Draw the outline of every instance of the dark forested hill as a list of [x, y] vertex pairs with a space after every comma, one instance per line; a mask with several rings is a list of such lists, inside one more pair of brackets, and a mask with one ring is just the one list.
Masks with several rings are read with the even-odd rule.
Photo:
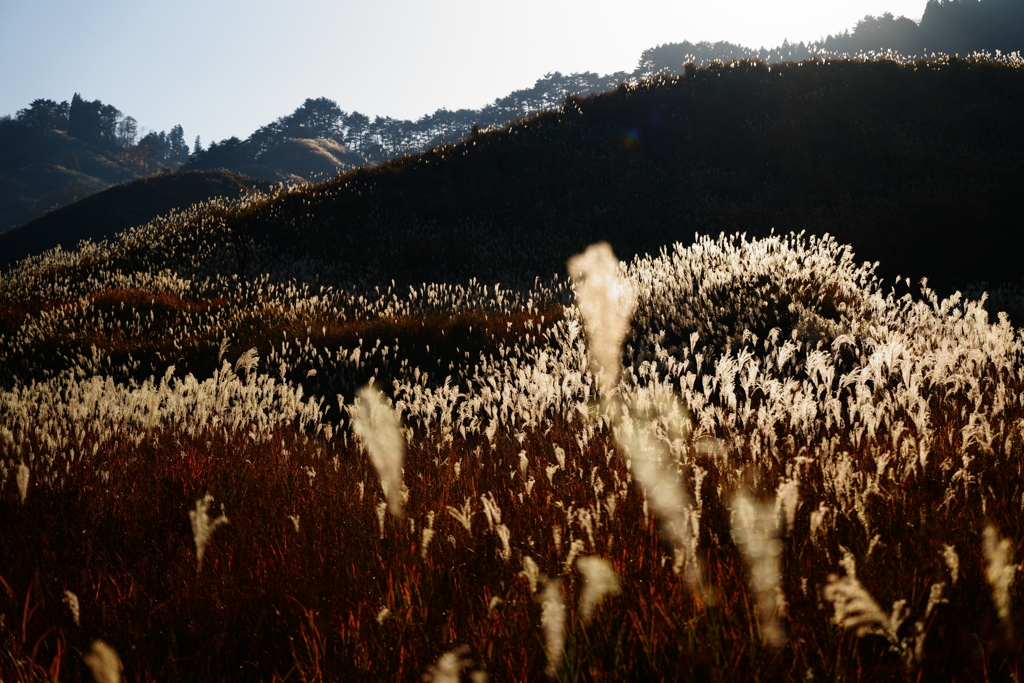
[[[1005, 282], [1019, 279], [1024, 215], [1020, 210], [1020, 189], [1024, 180], [1024, 69], [989, 62], [954, 59], [903, 65], [889, 61], [813, 61], [775, 65], [748, 62], [690, 70], [682, 77], [661, 77], [588, 99], [568, 98], [563, 107], [451, 145], [239, 206], [184, 215], [174, 224], [164, 224], [88, 268], [154, 267], [227, 269], [247, 275], [285, 267], [292, 256], [312, 267], [297, 277], [350, 280], [462, 280], [470, 277], [507, 282], [563, 271], [565, 258], [595, 240], [608, 240], [622, 257], [652, 251], [674, 241], [690, 242], [695, 234], [788, 232], [829, 233], [854, 246], [859, 259], [879, 261], [889, 282], [898, 274], [916, 279], [926, 276], [941, 289], [978, 281]], [[173, 252], [190, 254], [188, 261], [176, 261]]]
[[22, 224], [54, 208], [66, 205], [115, 184], [144, 175], [146, 171], [127, 161], [114, 152], [99, 145], [73, 138], [64, 131], [32, 129], [12, 121], [0, 121], [0, 233]]
[[699, 66], [747, 58], [772, 63], [827, 57], [900, 55], [900, 59], [986, 52], [998, 60], [1014, 62], [1024, 50], [1024, 0], [930, 0], [920, 20], [889, 14], [863, 17], [852, 29], [808, 43], [790, 43], [757, 49], [725, 42], [669, 43], [644, 50], [633, 72], [546, 74], [531, 87], [517, 90], [479, 109], [440, 110], [413, 121], [344, 111], [329, 98], [306, 99], [295, 111], [261, 127], [246, 139], [232, 137], [202, 148], [198, 136], [193, 150], [185, 142], [180, 125], [168, 133], [151, 132], [136, 141], [137, 121], [100, 101], [89, 102], [76, 95], [71, 104], [38, 99], [13, 118], [0, 119], [0, 232], [116, 183], [184, 165], [187, 170], [227, 170], [272, 181], [291, 183], [324, 179], [340, 171], [418, 153], [433, 146], [461, 141], [473, 130], [497, 128], [530, 113], [559, 107], [567, 95], [587, 96], [610, 91], [622, 82], [635, 82], [658, 74], [679, 75], [687, 62]]

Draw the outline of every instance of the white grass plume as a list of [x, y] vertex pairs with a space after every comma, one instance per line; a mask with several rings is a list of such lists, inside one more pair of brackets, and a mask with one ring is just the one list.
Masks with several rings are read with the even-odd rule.
[[542, 609], [541, 623], [545, 639], [545, 648], [548, 661], [546, 673], [553, 678], [562, 663], [564, 654], [566, 609], [560, 580], [546, 580], [544, 589], [540, 599]]
[[992, 589], [992, 598], [1000, 618], [1008, 634], [1012, 633], [1010, 590], [1018, 567], [1012, 563], [1013, 550], [1009, 539], [1003, 538], [997, 529], [989, 523], [983, 530], [982, 539], [982, 548], [986, 563], [986, 578]]
[[467, 667], [472, 666], [472, 661], [466, 657], [470, 648], [464, 644], [441, 655], [437, 660], [435, 664], [430, 667], [421, 679], [429, 683], [459, 683], [462, 674]]
[[700, 571], [696, 550], [697, 537], [689, 508], [689, 499], [684, 490], [676, 470], [671, 465], [672, 460], [668, 447], [652, 433], [654, 425], [644, 420], [620, 420], [614, 435], [624, 458], [630, 462], [632, 474], [645, 493], [654, 511], [663, 521], [664, 531], [674, 545], [678, 561], [676, 568], [677, 573], [682, 571], [688, 582], [695, 587], [699, 587]]
[[529, 555], [523, 555], [522, 560], [523, 569], [517, 574], [527, 579], [530, 587], [531, 594], [536, 594], [541, 577], [538, 565]]
[[240, 370], [244, 370], [248, 376], [255, 370], [259, 362], [259, 356], [256, 348], [250, 348], [237, 359], [234, 368], [234, 369], [237, 374]]
[[16, 478], [21, 504], [24, 504], [27, 497], [28, 487], [30, 475], [30, 471], [23, 461], [21, 462], [18, 467]]
[[425, 560], [427, 558], [429, 546], [436, 533], [433, 527], [434, 523], [435, 515], [434, 511], [429, 511], [427, 517], [428, 521], [426, 527], [422, 530], [421, 539], [421, 558]]
[[834, 605], [835, 613], [832, 622], [843, 628], [854, 630], [858, 638], [871, 634], [881, 635], [896, 647], [901, 643], [896, 632], [906, 617], [905, 600], [899, 600], [893, 604], [892, 613], [886, 614], [871, 594], [863, 586], [856, 577], [855, 562], [851, 554], [847, 552], [841, 562], [848, 573], [844, 577], [830, 575], [828, 582], [823, 591], [823, 597]]
[[781, 608], [779, 580], [779, 559], [781, 552], [776, 506], [754, 502], [746, 494], [740, 493], [733, 498], [731, 506], [732, 514], [732, 536], [747, 561], [749, 582], [752, 590], [757, 597], [762, 639], [764, 643], [777, 648], [782, 646], [785, 640], [785, 630], [776, 617]]
[[213, 533], [219, 526], [230, 523], [224, 512], [215, 519], [211, 520], [208, 513], [209, 507], [213, 500], [213, 496], [207, 492], [204, 497], [196, 501], [196, 508], [189, 512], [194, 538], [197, 562], [197, 572], [201, 571], [206, 548], [209, 543]]
[[959, 557], [954, 547], [951, 545], [944, 545], [942, 554], [951, 576], [953, 586], [956, 586], [959, 576]]
[[71, 612], [73, 620], [76, 626], [80, 626], [80, 605], [79, 600], [76, 594], [69, 590], [64, 590], [64, 597], [63, 601], [67, 604], [70, 612]]
[[596, 607], [607, 595], [618, 595], [621, 591], [620, 579], [609, 561], [595, 556], [580, 557], [576, 562], [576, 566], [585, 579], [580, 599], [580, 612], [584, 622], [589, 623], [593, 616]]
[[360, 389], [357, 395], [358, 399], [352, 409], [352, 430], [368, 450], [371, 461], [378, 473], [389, 510], [394, 517], [403, 519], [403, 467], [405, 443], [397, 417], [379, 390], [370, 384]]
[[669, 462], [668, 449], [652, 433], [655, 420], [644, 416], [661, 417], [668, 428], [670, 441], [681, 436], [689, 427], [676, 422], [687, 422], [677, 400], [673, 403], [655, 394], [645, 395], [627, 410], [627, 417], [615, 391], [621, 374], [621, 355], [631, 316], [636, 306], [636, 294], [631, 285], [619, 274], [619, 264], [608, 243], [598, 243], [568, 260], [568, 270], [576, 285], [577, 303], [584, 317], [588, 339], [588, 353], [597, 373], [602, 402], [612, 417], [615, 434], [623, 459], [631, 462], [633, 474], [662, 520], [675, 548], [677, 572], [683, 570], [691, 585], [699, 587], [700, 572], [696, 555], [696, 538], [688, 509], [689, 501], [674, 469], [665, 465]]
[[83, 657], [83, 661], [89, 669], [96, 683], [120, 683], [123, 666], [115, 650], [102, 640], [93, 640], [90, 652]]
[[631, 316], [636, 304], [636, 295], [631, 286], [619, 273], [619, 264], [609, 244], [602, 242], [590, 246], [586, 251], [571, 258], [567, 265], [569, 273], [575, 282], [578, 305], [584, 316], [588, 340], [588, 350], [592, 364], [596, 366], [602, 398], [606, 398], [618, 382], [621, 369], [621, 351], [629, 326]]

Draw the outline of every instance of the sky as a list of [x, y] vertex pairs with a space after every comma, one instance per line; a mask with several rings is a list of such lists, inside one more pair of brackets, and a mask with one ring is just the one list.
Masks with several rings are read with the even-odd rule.
[[263, 125], [291, 112], [307, 98], [328, 97], [346, 111], [413, 120], [439, 109], [479, 108], [550, 73], [633, 71], [643, 50], [663, 43], [725, 40], [754, 48], [813, 40], [851, 28], [861, 17], [889, 12], [920, 20], [927, 0], [739, 0], [714, 2], [646, 0], [520, 0], [516, 3], [457, 0], [143, 0], [0, 0], [0, 90], [0, 115], [12, 115], [38, 97], [69, 102], [74, 93], [112, 105], [136, 119], [141, 129], [161, 131], [180, 123], [190, 144], [198, 134], [205, 144], [235, 135], [244, 138]]

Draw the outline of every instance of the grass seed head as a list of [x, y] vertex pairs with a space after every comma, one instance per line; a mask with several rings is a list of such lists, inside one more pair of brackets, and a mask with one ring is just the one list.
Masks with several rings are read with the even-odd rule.
[[208, 493], [203, 498], [196, 501], [196, 508], [189, 512], [195, 542], [197, 565], [197, 572], [201, 571], [206, 548], [209, 543], [213, 533], [218, 527], [230, 522], [224, 513], [215, 519], [211, 520], [208, 513], [209, 507], [213, 500], [213, 496]]
[[96, 683], [121, 683], [122, 664], [115, 650], [102, 640], [93, 640], [90, 652], [83, 657], [83, 661], [89, 669]]
[[578, 305], [584, 317], [588, 339], [588, 349], [592, 362], [596, 367], [602, 397], [607, 397], [618, 383], [621, 370], [621, 356], [624, 340], [629, 331], [630, 319], [636, 304], [636, 296], [631, 285], [619, 273], [619, 264], [609, 244], [602, 242], [590, 246], [586, 251], [571, 258], [567, 265], [570, 276], [575, 280]]
[[621, 591], [621, 582], [616, 572], [608, 560], [594, 556], [579, 557], [575, 565], [585, 579], [580, 600], [580, 612], [584, 621], [589, 623], [593, 616], [596, 607], [607, 595], [618, 595]]
[[462, 675], [467, 667], [472, 666], [472, 661], [465, 656], [469, 653], [469, 646], [462, 645], [441, 655], [434, 664], [429, 668], [421, 679], [427, 683], [459, 683]]
[[76, 626], [80, 625], [80, 607], [79, 600], [76, 594], [69, 590], [65, 590], [64, 595], [64, 601], [68, 606], [70, 612], [71, 612], [73, 620]]
[[545, 639], [545, 648], [548, 664], [546, 671], [550, 677], [554, 677], [562, 663], [564, 655], [566, 612], [562, 588], [560, 580], [545, 580], [545, 586], [540, 599], [542, 609], [541, 623]]
[[777, 506], [757, 503], [742, 493], [734, 497], [732, 504], [732, 535], [747, 563], [749, 584], [758, 601], [762, 640], [773, 647], [781, 647], [785, 639], [785, 632], [777, 617], [782, 597], [779, 586], [781, 543], [778, 539], [778, 527], [779, 517], [776, 511]]
[[983, 530], [982, 539], [982, 548], [986, 563], [985, 575], [992, 592], [992, 598], [1001, 621], [1009, 633], [1011, 629], [1011, 604], [1010, 589], [1018, 567], [1012, 563], [1013, 550], [1009, 539], [1003, 538], [997, 529], [989, 523]]
[[352, 430], [368, 450], [371, 461], [378, 473], [387, 502], [387, 506], [392, 515], [398, 518], [404, 518], [403, 503], [403, 467], [405, 443], [398, 419], [380, 391], [374, 388], [371, 384], [364, 387], [357, 393], [358, 399], [353, 409]]
[[27, 497], [29, 480], [30, 476], [30, 471], [23, 461], [21, 462], [18, 467], [16, 478], [21, 504], [24, 504]]

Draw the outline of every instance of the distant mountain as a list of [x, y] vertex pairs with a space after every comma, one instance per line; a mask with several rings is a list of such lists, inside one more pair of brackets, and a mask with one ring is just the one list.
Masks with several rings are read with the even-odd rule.
[[0, 272], [16, 261], [61, 245], [66, 250], [74, 249], [81, 240], [99, 241], [114, 238], [123, 230], [146, 223], [179, 207], [186, 207], [215, 198], [233, 198], [256, 191], [269, 192], [274, 183], [241, 176], [227, 171], [167, 173], [117, 185], [36, 218], [23, 226], [0, 234]]
[[1024, 186], [1024, 67], [955, 58], [903, 66], [893, 61], [821, 60], [775, 65], [747, 62], [690, 69], [683, 77], [661, 76], [591, 98], [568, 97], [562, 107], [450, 145], [336, 177], [325, 183], [195, 209], [127, 233], [108, 249], [24, 269], [17, 278], [88, 277], [90, 273], [166, 269], [192, 277], [270, 276], [325, 284], [480, 280], [512, 286], [563, 271], [566, 258], [594, 241], [607, 240], [624, 259], [702, 234], [828, 233], [854, 247], [858, 260], [879, 261], [884, 279], [928, 277], [941, 293], [986, 280], [990, 286], [1020, 282], [1024, 227], [1019, 188]]

